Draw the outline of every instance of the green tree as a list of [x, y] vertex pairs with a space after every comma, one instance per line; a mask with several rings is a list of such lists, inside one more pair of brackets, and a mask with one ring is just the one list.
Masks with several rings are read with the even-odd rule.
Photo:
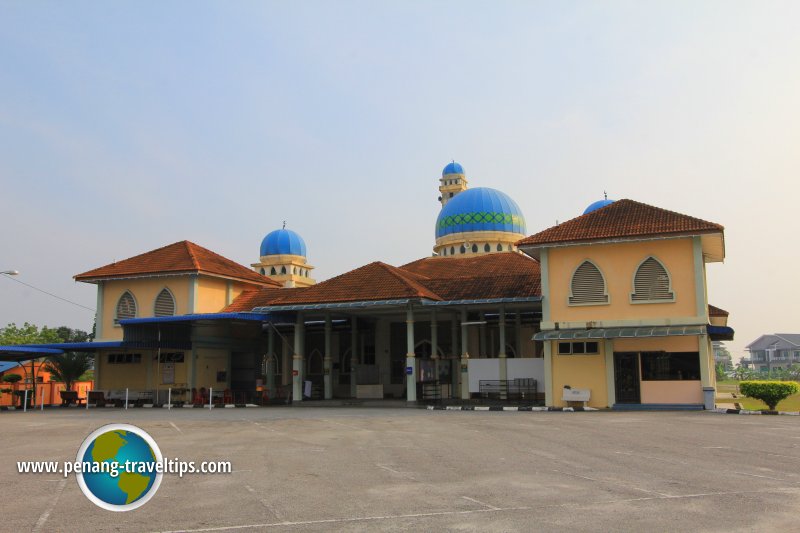
[[71, 390], [72, 384], [76, 381], [92, 367], [92, 358], [88, 355], [84, 353], [66, 353], [57, 355], [50, 356], [44, 366], [44, 370], [51, 374], [51, 379], [64, 383], [66, 390]]
[[14, 323], [10, 323], [5, 327], [0, 329], [0, 345], [42, 344], [63, 342], [58, 333], [58, 329], [50, 328], [44, 325], [41, 329], [37, 326], [26, 322], [20, 327]]
[[767, 405], [770, 410], [774, 410], [779, 402], [792, 395], [797, 393], [800, 388], [796, 382], [786, 381], [744, 381], [740, 383], [740, 391], [746, 396], [763, 401]]

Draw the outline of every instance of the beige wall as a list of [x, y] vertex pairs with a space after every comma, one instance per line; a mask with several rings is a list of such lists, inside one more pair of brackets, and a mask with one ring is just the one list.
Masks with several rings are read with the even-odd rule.
[[215, 278], [204, 276], [200, 276], [198, 282], [198, 292], [197, 290], [195, 313], [216, 313], [222, 310], [227, 304], [227, 293], [228, 281], [224, 279]]
[[552, 342], [552, 378], [553, 406], [565, 406], [566, 404], [562, 399], [562, 391], [565, 384], [577, 389], [590, 389], [591, 394], [588, 406], [602, 408], [608, 407], [608, 401], [605, 357], [603, 351], [603, 343], [600, 344], [601, 353], [596, 355], [557, 355], [557, 342]]
[[[693, 317], [697, 315], [695, 285], [693, 246], [691, 238], [685, 238], [628, 243], [602, 244], [554, 248], [548, 251], [549, 293], [550, 318], [555, 322], [565, 322], [658, 319], [674, 317]], [[631, 304], [630, 297], [633, 290], [633, 277], [640, 263], [651, 255], [665, 266], [670, 276], [675, 302]], [[588, 258], [600, 269], [605, 279], [609, 298], [609, 304], [597, 305], [568, 305], [572, 275], [577, 267]]]
[[675, 336], [673, 337], [662, 337], [619, 339], [614, 339], [613, 344], [613, 348], [615, 352], [654, 351], [683, 352], [692, 352], [699, 351], [698, 337], [694, 336]]
[[167, 276], [156, 278], [117, 280], [103, 281], [103, 300], [102, 339], [97, 340], [122, 340], [122, 327], [114, 323], [118, 301], [127, 290], [133, 295], [137, 306], [137, 317], [153, 317], [155, 300], [162, 289], [168, 288], [172, 293], [176, 303], [176, 314], [187, 314], [191, 312], [189, 309], [190, 277], [186, 276]]
[[687, 381], [641, 381], [641, 402], [653, 404], [686, 403], [701, 404], [704, 402], [701, 381]]

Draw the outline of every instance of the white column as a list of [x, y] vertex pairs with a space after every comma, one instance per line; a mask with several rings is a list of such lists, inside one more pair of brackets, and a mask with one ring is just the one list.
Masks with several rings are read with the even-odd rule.
[[[406, 368], [407, 402], [417, 402], [417, 389], [416, 385], [417, 373], [417, 367], [414, 348], [415, 350], [414, 323], [413, 310], [410, 306], [407, 311], [407, 363]], [[411, 368], [411, 375], [408, 374], [408, 368]]]
[[552, 357], [552, 342], [546, 340], [543, 342], [544, 354], [544, 378], [545, 406], [554, 406], [553, 389]]
[[268, 338], [267, 360], [266, 371], [266, 387], [271, 398], [275, 396], [275, 384], [276, 364], [274, 350], [274, 331], [273, 326], [269, 323]]
[[611, 409], [616, 402], [615, 390], [614, 371], [613, 341], [610, 339], [605, 339], [603, 342], [603, 347], [605, 360], [606, 370], [607, 395], [608, 399], [608, 407]]
[[[499, 360], [499, 378], [502, 382], [508, 379], [506, 346], [506, 324], [505, 309], [502, 305], [499, 312], [499, 350], [498, 354]], [[506, 394], [501, 392], [501, 399], [506, 399]]]
[[451, 358], [449, 362], [451, 366], [451, 398], [460, 398], [460, 391], [458, 390], [459, 376], [459, 359], [458, 354], [460, 353], [458, 347], [458, 314], [453, 314], [451, 321]]
[[479, 316], [482, 323], [479, 326], [479, 351], [478, 358], [486, 358], [490, 356], [487, 349], [487, 329], [485, 313], [481, 312]]
[[330, 314], [325, 316], [325, 326], [324, 333], [325, 337], [324, 344], [324, 398], [327, 400], [332, 399], [332, 362], [331, 347], [332, 325]]
[[460, 368], [461, 390], [461, 399], [467, 400], [470, 398], [468, 365], [469, 361], [468, 344], [468, 327], [465, 323], [467, 322], [467, 314], [466, 310], [462, 310], [461, 315], [461, 355]]
[[435, 380], [438, 381], [439, 379], [440, 365], [440, 361], [438, 353], [438, 326], [436, 312], [434, 309], [431, 316], [431, 338], [432, 356], [431, 356], [434, 361], [435, 367]]
[[292, 402], [299, 402], [303, 400], [302, 389], [302, 368], [303, 362], [302, 347], [303, 325], [303, 319], [302, 314], [298, 313], [294, 330], [294, 353], [292, 357], [292, 382], [293, 386], [292, 393]]
[[521, 317], [521, 311], [517, 310], [515, 314], [515, 329], [517, 357], [520, 358], [524, 357], [524, 351], [522, 334]]
[[358, 355], [358, 342], [357, 319], [358, 318], [354, 317], [351, 320], [351, 361], [350, 376], [351, 398], [357, 398], [357, 377]]

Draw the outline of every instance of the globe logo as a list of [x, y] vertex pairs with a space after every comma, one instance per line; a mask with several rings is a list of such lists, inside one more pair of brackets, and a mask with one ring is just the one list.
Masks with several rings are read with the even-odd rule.
[[114, 511], [127, 511], [135, 509], [147, 503], [157, 491], [163, 478], [163, 473], [157, 469], [163, 458], [161, 452], [153, 438], [141, 428], [128, 424], [108, 424], [97, 429], [86, 438], [79, 449], [76, 460], [84, 465], [77, 475], [77, 481], [84, 495], [91, 501], [103, 509]]

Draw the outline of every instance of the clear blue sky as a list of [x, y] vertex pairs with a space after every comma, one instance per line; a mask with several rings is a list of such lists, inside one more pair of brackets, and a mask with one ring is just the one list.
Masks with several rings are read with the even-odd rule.
[[[94, 308], [95, 286], [73, 283], [74, 274], [186, 238], [246, 265], [256, 260], [261, 239], [284, 220], [304, 237], [319, 280], [378, 259], [397, 265], [432, 253], [438, 180], [441, 168], [453, 157], [464, 165], [472, 186], [491, 186], [509, 193], [522, 207], [531, 233], [577, 215], [607, 189], [611, 198], [631, 198], [726, 225], [727, 262], [709, 267], [711, 302], [732, 312], [735, 355], [761, 332], [800, 332], [797, 234], [800, 163], [800, 2], [750, 2], [54, 2], [0, 1], [0, 202], [4, 220], [0, 235], [0, 269], [20, 269], [19, 279]], [[0, 324], [25, 322], [90, 329], [93, 314], [0, 278]]]

